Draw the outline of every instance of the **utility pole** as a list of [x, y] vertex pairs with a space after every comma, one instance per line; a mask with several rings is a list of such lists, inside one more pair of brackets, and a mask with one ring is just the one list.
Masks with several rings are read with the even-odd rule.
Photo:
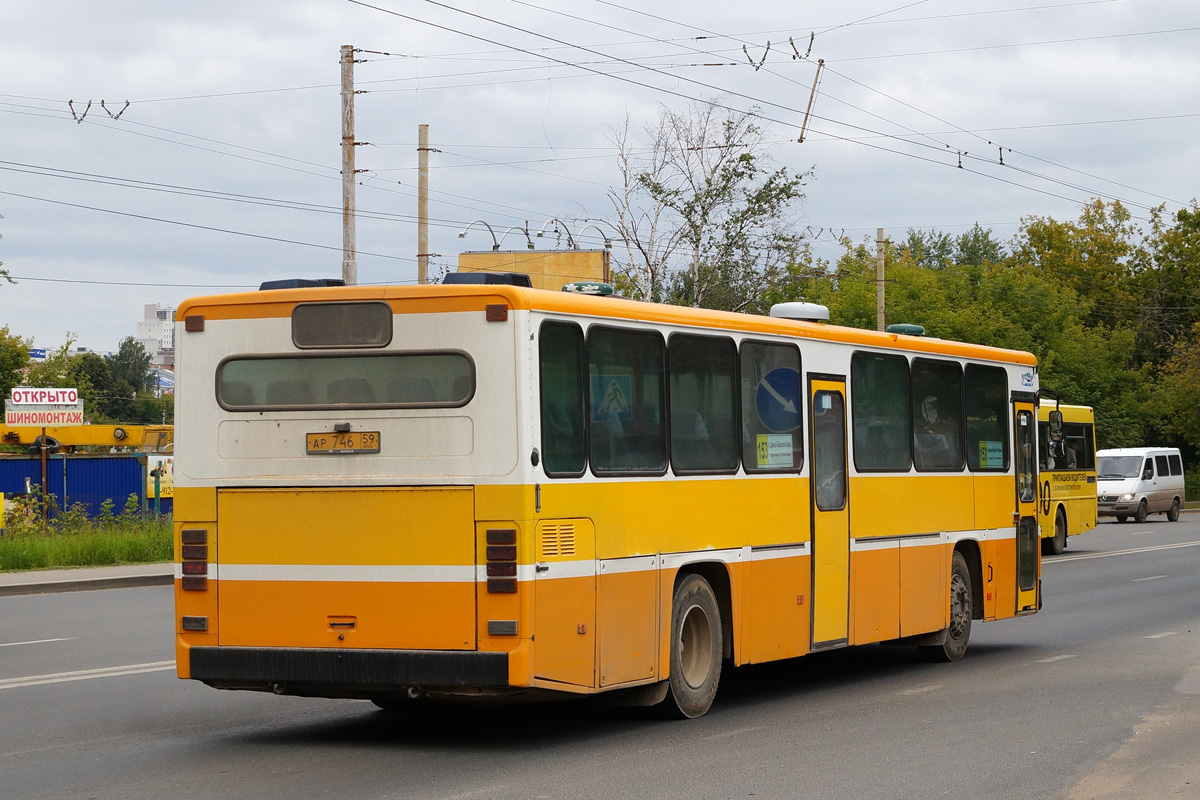
[[418, 135], [418, 154], [419, 158], [418, 181], [418, 285], [425, 285], [428, 281], [428, 263], [430, 254], [428, 240], [428, 157], [429, 152], [428, 139], [428, 124], [420, 124]]
[[877, 288], [876, 294], [877, 308], [877, 330], [882, 332], [885, 328], [885, 283], [884, 276], [885, 272], [884, 249], [884, 228], [877, 228], [877, 274], [876, 278]]
[[357, 278], [355, 214], [355, 159], [353, 55], [355, 48], [351, 45], [344, 45], [340, 47], [341, 83], [342, 155], [343, 252], [342, 277], [347, 285], [357, 285]]

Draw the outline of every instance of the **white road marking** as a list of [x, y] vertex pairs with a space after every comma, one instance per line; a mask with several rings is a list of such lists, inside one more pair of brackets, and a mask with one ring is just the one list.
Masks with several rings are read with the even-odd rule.
[[1127, 555], [1196, 546], [1200, 546], [1200, 541], [1153, 546], [1091, 554], [1057, 557], [1051, 560], [1042, 560], [1043, 567], [1066, 562]]
[[1157, 576], [1143, 577], [1144, 578], [1131, 579], [1130, 582], [1139, 582], [1148, 581], [1165, 578], [1165, 575], [1155, 575]]
[[1178, 634], [1174, 631], [1169, 631], [1167, 632], [1146, 636], [1143, 638], [1152, 639], [1159, 639], [1168, 637]]
[[1035, 663], [1051, 663], [1077, 657], [1073, 654], [1064, 654], [1036, 661]]
[[900, 696], [908, 696], [915, 695], [937, 690], [942, 688], [942, 685], [929, 685], [908, 690], [897, 692], [896, 694]]
[[40, 640], [35, 640], [16, 642], [0, 643], [0, 647], [18, 646], [25, 645], [70, 641], [74, 639], [74, 637], [68, 637], [64, 638], [56, 638]]
[[170, 670], [175, 668], [175, 661], [165, 661], [113, 667], [6, 679], [0, 680], [0, 690], [98, 678], [128, 675]]

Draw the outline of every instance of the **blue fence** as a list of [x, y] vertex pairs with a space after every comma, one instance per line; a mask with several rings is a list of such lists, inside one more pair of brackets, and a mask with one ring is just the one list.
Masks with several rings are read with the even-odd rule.
[[[77, 503], [83, 504], [89, 516], [99, 515], [104, 500], [112, 500], [115, 513], [121, 513], [129, 495], [137, 495], [139, 508], [147, 508], [147, 463], [145, 454], [132, 453], [128, 454], [91, 454], [53, 455], [48, 458], [46, 474], [47, 491], [56, 496], [59, 507], [66, 508]], [[0, 491], [9, 496], [24, 494], [32, 487], [36, 490], [42, 483], [42, 465], [40, 456], [18, 456], [0, 456]]]

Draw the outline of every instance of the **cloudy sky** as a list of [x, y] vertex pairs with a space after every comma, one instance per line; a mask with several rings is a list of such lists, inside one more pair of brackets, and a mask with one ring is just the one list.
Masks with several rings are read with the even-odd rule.
[[[900, 239], [910, 227], [960, 234], [977, 221], [1007, 242], [1030, 214], [1072, 220], [1091, 197], [1119, 198], [1141, 219], [1160, 203], [1173, 210], [1200, 194], [1200, 4], [1190, 0], [865, 0], [731, 3], [706, 0], [446, 0], [211, 0], [201, 3], [101, 0], [0, 0], [0, 260], [18, 283], [0, 285], [0, 324], [46, 348], [60, 346], [70, 331], [85, 346], [105, 352], [135, 331], [144, 303], [176, 304], [187, 296], [231, 291], [281, 277], [338, 277], [341, 272], [339, 47], [355, 46], [357, 151], [359, 283], [416, 281], [417, 130], [429, 124], [431, 242], [435, 271], [463, 250], [491, 249], [492, 239], [481, 224], [459, 239], [466, 224], [483, 219], [499, 234], [527, 222], [533, 233], [555, 217], [580, 234], [587, 220], [613, 217], [607, 189], [620, 180], [611, 132], [628, 117], [634, 146], [648, 145], [643, 129], [664, 105], [676, 111], [712, 98], [735, 110], [759, 109], [775, 162], [796, 172], [814, 169], [797, 222], [823, 258], [837, 257], [836, 236], [873, 239], [877, 226]], [[797, 142], [818, 59], [826, 61], [804, 143]], [[524, 237], [514, 230], [504, 239], [504, 249], [523, 247]], [[583, 244], [601, 244], [590, 228]]]

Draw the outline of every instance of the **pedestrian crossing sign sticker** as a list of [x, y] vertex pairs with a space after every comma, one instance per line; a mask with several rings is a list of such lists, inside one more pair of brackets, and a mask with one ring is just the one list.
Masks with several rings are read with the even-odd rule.
[[628, 374], [596, 374], [591, 376], [591, 388], [592, 421], [617, 419], [626, 420], [633, 418], [632, 399], [632, 376]]

